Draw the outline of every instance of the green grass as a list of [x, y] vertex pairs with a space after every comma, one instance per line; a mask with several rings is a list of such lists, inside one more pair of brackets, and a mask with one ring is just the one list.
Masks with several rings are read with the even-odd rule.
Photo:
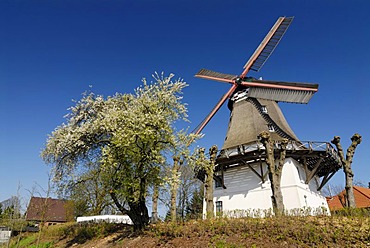
[[[83, 225], [72, 223], [44, 228], [41, 236], [40, 247], [58, 247], [63, 242], [63, 247], [85, 245], [113, 234], [117, 236], [112, 243], [119, 247], [138, 237], [143, 244], [138, 243], [134, 245], [145, 247], [145, 240], [149, 240], [158, 246], [176, 243], [181, 244], [199, 244], [199, 247], [237, 248], [242, 247], [282, 247], [286, 246], [299, 247], [352, 247], [354, 243], [358, 247], [370, 247], [370, 218], [367, 211], [361, 210], [347, 210], [332, 216], [302, 216], [304, 217], [294, 216], [259, 218], [219, 218], [208, 220], [194, 220], [176, 223], [171, 222], [154, 224], [147, 227], [143, 232], [135, 233], [132, 228], [124, 225], [102, 223], [98, 224], [87, 224]], [[36, 247], [38, 233], [28, 234], [23, 233], [18, 245], [18, 237], [12, 237], [11, 247]]]
[[[210, 237], [209, 243], [211, 247], [238, 247], [238, 245], [243, 245], [243, 240], [264, 240], [268, 239], [271, 243], [282, 244], [290, 244], [300, 246], [329, 246], [333, 243], [347, 245], [354, 243], [364, 244], [363, 246], [370, 245], [370, 221], [368, 217], [360, 216], [353, 216], [350, 218], [343, 216], [324, 216], [320, 217], [288, 217], [256, 219], [250, 218], [242, 218], [236, 219], [220, 218], [212, 220], [202, 220], [184, 223], [174, 224], [161, 223], [151, 227], [147, 234], [166, 240], [180, 237], [188, 237], [201, 236]], [[234, 244], [228, 241], [232, 239], [240, 240], [242, 242]]]
[[17, 240], [15, 240], [13, 239], [10, 244], [10, 246], [11, 248], [16, 247], [31, 247], [31, 244], [36, 242], [37, 238], [36, 234], [31, 235], [25, 236], [20, 238], [19, 243], [17, 238]]

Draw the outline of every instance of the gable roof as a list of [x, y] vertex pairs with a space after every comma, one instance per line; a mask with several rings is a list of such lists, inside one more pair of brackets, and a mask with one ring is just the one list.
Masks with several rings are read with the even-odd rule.
[[[354, 190], [354, 194], [356, 206], [358, 208], [366, 208], [370, 207], [370, 188], [356, 186], [353, 187]], [[330, 210], [336, 210], [341, 209], [345, 207], [345, 205], [346, 193], [344, 189], [342, 192], [335, 196], [326, 198], [329, 206]]]
[[67, 201], [65, 200], [37, 197], [31, 197], [30, 202], [27, 209], [26, 218], [27, 221], [33, 221], [56, 222], [67, 222], [67, 207], [66, 205]]
[[326, 196], [326, 200], [328, 204], [329, 208], [331, 211], [336, 210], [338, 210], [344, 208], [345, 203], [341, 201], [343, 201], [342, 197], [339, 196], [341, 195], [335, 195], [337, 196], [327, 197]]
[[[370, 188], [366, 188], [362, 187], [354, 186], [355, 197], [356, 203], [356, 207], [360, 208], [369, 207], [370, 207]], [[357, 199], [356, 197], [357, 194]]]

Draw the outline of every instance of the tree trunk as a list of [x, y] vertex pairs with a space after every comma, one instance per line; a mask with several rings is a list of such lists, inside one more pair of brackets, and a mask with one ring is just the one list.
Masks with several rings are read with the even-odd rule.
[[351, 208], [356, 208], [356, 204], [354, 196], [353, 185], [353, 179], [354, 175], [353, 173], [345, 172], [345, 180], [346, 200], [346, 205]]
[[180, 158], [176, 156], [174, 158], [173, 156], [174, 164], [172, 170], [172, 182], [170, 185], [171, 189], [170, 190], [171, 198], [170, 207], [171, 221], [174, 222], [176, 221], [177, 210], [176, 207], [176, 203], [178, 187], [179, 181], [178, 183], [179, 178], [178, 175], [180, 166], [179, 163]]
[[181, 221], [184, 221], [185, 219], [185, 211], [187, 196], [187, 192], [185, 186], [185, 184], [180, 193], [181, 198], [180, 196], [180, 211]]
[[128, 204], [130, 208], [130, 209], [127, 213], [131, 220], [133, 221], [134, 225], [134, 231], [138, 231], [143, 229], [149, 222], [149, 219], [148, 210], [145, 203], [145, 199], [142, 199], [138, 202], [129, 202]]
[[156, 184], [153, 189], [152, 202], [152, 213], [151, 222], [153, 223], [157, 223], [159, 219], [158, 216], [158, 204], [159, 192], [159, 188]]
[[271, 140], [270, 135], [266, 130], [258, 136], [264, 146], [266, 150], [266, 162], [268, 169], [269, 173], [268, 173], [271, 185], [272, 195], [271, 197], [273, 209], [275, 216], [280, 216], [284, 214], [284, 208], [283, 197], [281, 189], [281, 182], [282, 170], [285, 162], [286, 150], [286, 146], [289, 140], [285, 139], [280, 142], [280, 149], [279, 160], [275, 161], [273, 142]]
[[206, 211], [206, 215], [207, 219], [212, 218], [214, 217], [214, 213], [213, 194], [213, 179], [210, 175], [206, 175], [205, 186], [205, 193]]
[[180, 217], [180, 220], [183, 221], [185, 220], [185, 210], [187, 197], [188, 191], [187, 193], [187, 188], [184, 182], [179, 186], [178, 195], [178, 204], [177, 209], [178, 217]]
[[138, 231], [142, 230], [149, 222], [149, 219], [148, 210], [145, 203], [145, 198], [141, 196], [138, 202], [128, 202], [129, 210], [124, 207], [119, 201], [116, 195], [113, 191], [109, 191], [112, 199], [117, 207], [122, 213], [123, 214], [127, 214], [130, 218], [133, 223], [134, 227], [134, 231]]
[[281, 174], [279, 173], [273, 173], [269, 172], [269, 177], [271, 184], [272, 194], [271, 198], [273, 207], [273, 211], [275, 215], [275, 216], [279, 216], [283, 215], [284, 211], [283, 196], [281, 190]]
[[333, 140], [331, 141], [337, 148], [339, 157], [340, 157], [345, 175], [345, 179], [346, 183], [345, 182], [346, 198], [346, 203], [347, 207], [351, 208], [355, 208], [356, 206], [353, 189], [353, 182], [354, 174], [352, 170], [351, 166], [353, 159], [353, 158], [357, 145], [361, 143], [362, 139], [361, 135], [357, 134], [353, 135], [351, 139], [352, 143], [351, 144], [347, 150], [346, 158], [344, 158], [343, 148], [342, 147], [340, 143], [340, 138], [339, 136], [335, 136]]
[[206, 169], [205, 167], [206, 172], [205, 189], [206, 212], [207, 219], [215, 217], [214, 216], [214, 208], [213, 195], [214, 187], [213, 189], [214, 178], [213, 180], [214, 173], [214, 169], [217, 152], [217, 146], [213, 145], [209, 150], [210, 154], [210, 158], [209, 163], [206, 164]]

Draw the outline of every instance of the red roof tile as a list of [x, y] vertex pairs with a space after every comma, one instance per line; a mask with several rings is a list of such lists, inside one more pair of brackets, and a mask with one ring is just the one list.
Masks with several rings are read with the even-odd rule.
[[338, 195], [336, 196], [330, 197], [326, 197], [327, 202], [330, 210], [335, 210], [342, 209], [344, 207]]
[[370, 189], [362, 187], [354, 186], [355, 202], [356, 200], [356, 207], [361, 208], [370, 207]]
[[[357, 186], [354, 186], [354, 195], [357, 209], [358, 208], [363, 208], [370, 207], [370, 189], [368, 188], [361, 187]], [[330, 209], [331, 210], [336, 210], [341, 209], [345, 207], [345, 200], [346, 194], [344, 189], [342, 192], [335, 196], [331, 197], [327, 197], [327, 202]]]
[[57, 222], [67, 222], [67, 207], [66, 205], [67, 201], [63, 200], [48, 198], [35, 197], [31, 197], [29, 205], [27, 209], [26, 220], [31, 221]]

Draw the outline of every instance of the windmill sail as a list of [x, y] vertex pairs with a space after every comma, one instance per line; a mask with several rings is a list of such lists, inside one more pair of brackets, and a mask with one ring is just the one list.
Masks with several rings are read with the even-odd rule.
[[264, 64], [270, 56], [278, 44], [292, 22], [294, 17], [280, 17], [276, 22], [264, 39], [244, 66], [243, 68], [245, 69], [242, 74], [243, 78], [249, 70], [259, 71]]
[[300, 103], [308, 103], [311, 98], [314, 94], [316, 92], [312, 91], [302, 91], [298, 90], [282, 89], [268, 88], [250, 87], [248, 92], [248, 96], [250, 97], [262, 99], [278, 101], [279, 102]]
[[[318, 89], [318, 84], [313, 84], [259, 80], [246, 76], [249, 70], [259, 71], [277, 46], [292, 21], [293, 17], [280, 17], [245, 65], [242, 73], [238, 76], [203, 69], [196, 73], [196, 77], [232, 84], [229, 91], [224, 95], [201, 124], [194, 132], [198, 134], [216, 113], [227, 99], [230, 116], [226, 137], [223, 145], [216, 160], [214, 171], [214, 179], [223, 190], [214, 190], [213, 201], [224, 202], [225, 211], [253, 210], [271, 209], [271, 190], [266, 185], [269, 169], [275, 163], [284, 164], [284, 170], [280, 186], [284, 194], [296, 196], [296, 201], [290, 208], [295, 209], [307, 206], [307, 199], [318, 205], [311, 205], [323, 209], [327, 201], [318, 192], [341, 167], [341, 163], [336, 151], [326, 142], [308, 142], [300, 141], [291, 129], [277, 102], [307, 103]], [[259, 139], [260, 133], [268, 133], [271, 138], [271, 147], [263, 145]], [[196, 172], [198, 178], [204, 181], [206, 174], [205, 170], [201, 169]], [[280, 160], [271, 161], [271, 155]], [[318, 177], [323, 177], [320, 184], [318, 184]], [[284, 153], [284, 159], [280, 156]], [[274, 185], [270, 180], [269, 184]]]
[[227, 82], [232, 83], [233, 81], [237, 76], [229, 74], [222, 73], [206, 69], [202, 69], [194, 76], [197, 77], [207, 79], [209, 79], [223, 82]]
[[264, 99], [284, 102], [299, 103], [306, 103], [310, 100], [314, 93], [316, 93], [318, 89], [318, 84], [297, 83], [285, 82], [281, 82], [261, 80], [249, 81], [251, 82], [245, 81], [241, 83], [243, 86], [248, 87], [248, 96], [251, 97]]

